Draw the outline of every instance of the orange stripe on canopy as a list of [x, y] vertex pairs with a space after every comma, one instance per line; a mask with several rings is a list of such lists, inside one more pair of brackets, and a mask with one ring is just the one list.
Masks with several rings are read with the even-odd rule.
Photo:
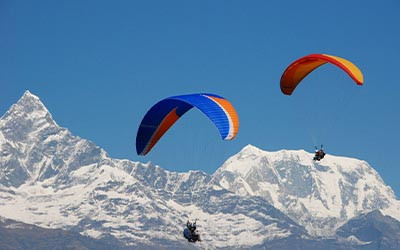
[[358, 67], [351, 62], [343, 58], [335, 56], [324, 54], [312, 54], [301, 58], [295, 61], [288, 66], [282, 75], [280, 83], [281, 91], [287, 95], [291, 95], [299, 83], [310, 73], [317, 68], [326, 63], [331, 63], [337, 66], [343, 70], [359, 85], [363, 85], [363, 77], [362, 73]]
[[225, 140], [232, 140], [236, 135], [238, 131], [239, 125], [239, 119], [236, 111], [232, 104], [227, 100], [225, 99], [212, 96], [208, 96], [208, 97], [216, 102], [222, 107], [226, 114], [230, 122], [230, 126], [229, 133]]
[[171, 111], [171, 112], [165, 116], [165, 117], [159, 126], [156, 131], [153, 135], [145, 149], [143, 154], [145, 155], [146, 154], [151, 150], [158, 141], [165, 133], [179, 118], [179, 117], [176, 112], [176, 108], [172, 110]]

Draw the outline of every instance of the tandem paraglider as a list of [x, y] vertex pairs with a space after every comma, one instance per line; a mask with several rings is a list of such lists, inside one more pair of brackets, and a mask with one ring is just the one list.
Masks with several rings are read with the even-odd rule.
[[323, 146], [322, 144], [320, 149], [318, 149], [315, 145], [315, 155], [313, 159], [314, 161], [318, 161], [322, 160], [325, 156], [326, 154], [324, 150], [323, 151]]
[[[302, 57], [294, 61], [289, 65], [281, 75], [280, 84], [280, 88], [282, 93], [289, 96], [292, 95], [295, 90], [305, 77], [321, 66], [325, 64], [329, 63], [336, 66], [348, 74], [349, 77], [359, 86], [363, 85], [364, 81], [363, 75], [360, 69], [354, 64], [346, 59], [339, 57], [331, 55], [325, 54], [311, 54]], [[322, 147], [320, 148], [315, 147], [315, 154], [313, 158], [314, 161], [320, 161], [324, 158], [326, 154]]]
[[183, 236], [190, 242], [194, 243], [198, 241], [201, 242], [201, 239], [199, 233], [198, 235], [196, 224], [197, 220], [196, 220], [192, 223], [188, 221], [187, 220], [186, 227], [183, 232]]

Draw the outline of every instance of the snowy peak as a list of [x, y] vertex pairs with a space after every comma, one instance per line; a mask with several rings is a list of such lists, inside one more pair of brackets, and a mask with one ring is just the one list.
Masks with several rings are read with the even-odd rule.
[[247, 154], [256, 153], [262, 151], [262, 150], [250, 144], [249, 144], [244, 147], [243, 148], [239, 153], [243, 154]]
[[17, 187], [28, 181], [34, 182], [57, 176], [59, 181], [65, 181], [68, 175], [68, 173], [82, 166], [98, 163], [101, 159], [105, 157], [105, 152], [93, 143], [72, 135], [67, 129], [58, 126], [52, 118], [51, 114], [43, 104], [38, 97], [26, 91], [17, 103], [12, 106], [0, 120], [0, 152], [2, 156], [0, 159], [0, 184], [7, 186], [12, 186]]
[[229, 158], [223, 165], [222, 167], [217, 170], [217, 173], [224, 172], [230, 172], [245, 179], [253, 171], [258, 170], [262, 170], [266, 166], [272, 165], [276, 162], [289, 161], [294, 161], [300, 164], [308, 166], [312, 166], [314, 164], [312, 159], [314, 155], [303, 150], [281, 150], [273, 152], [264, 151], [250, 144], [246, 146], [238, 153]]
[[288, 150], [284, 149], [277, 151], [273, 152], [265, 151], [261, 149], [250, 144], [247, 144], [241, 151], [235, 155], [230, 158], [233, 158], [242, 159], [246, 158], [267, 156], [272, 160], [276, 160], [278, 161], [284, 159], [289, 160], [287, 159], [292, 159], [300, 161], [303, 163], [307, 164], [311, 164], [310, 158], [312, 159], [313, 154], [309, 153], [304, 150]]
[[[44, 105], [36, 95], [34, 95], [27, 90], [21, 98], [20, 98], [16, 104], [14, 104], [4, 116], [2, 119], [9, 117], [7, 116], [17, 117], [23, 115], [33, 120], [38, 120], [42, 118], [51, 118], [51, 115], [47, 109]], [[52, 119], [48, 121], [50, 121], [54, 122]]]
[[[227, 160], [223, 165], [212, 177], [212, 183], [243, 196], [261, 196], [290, 217], [299, 224], [305, 226], [310, 233], [316, 235], [328, 235], [334, 231], [331, 230], [347, 220], [361, 213], [378, 209], [382, 209], [385, 213], [399, 219], [400, 207], [392, 189], [385, 184], [377, 172], [363, 160], [328, 155], [320, 162], [313, 162], [313, 154], [302, 150], [282, 150], [274, 152], [264, 151], [248, 144], [238, 153]], [[322, 223], [326, 218], [330, 218], [329, 223]]]
[[301, 149], [302, 150], [288, 150], [284, 149], [277, 151], [269, 152], [271, 151], [265, 151], [249, 144], [243, 148], [240, 152], [230, 157], [217, 172], [228, 171], [237, 174], [244, 178], [252, 170], [262, 168], [269, 164], [268, 168], [275, 164], [288, 163], [293, 163], [307, 167], [311, 170], [318, 171], [325, 168], [341, 169], [339, 171], [351, 173], [358, 169], [360, 175], [365, 172], [364, 171], [375, 174], [378, 179], [383, 182], [375, 170], [369, 166], [367, 162], [357, 159], [332, 155], [328, 153], [323, 160], [319, 162], [314, 161], [313, 158], [314, 154]]
[[25, 140], [29, 135], [32, 132], [43, 129], [50, 126], [57, 126], [48, 110], [43, 104], [38, 97], [32, 94], [28, 91], [26, 91], [16, 104], [12, 105], [11, 107], [0, 120], [0, 129], [3, 135], [2, 137], [0, 134], [0, 139], [4, 138], [11, 141], [17, 141], [19, 142]]

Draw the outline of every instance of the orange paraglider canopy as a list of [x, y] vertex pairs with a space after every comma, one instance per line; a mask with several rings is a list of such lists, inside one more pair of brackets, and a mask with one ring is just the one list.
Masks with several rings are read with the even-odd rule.
[[326, 63], [331, 63], [339, 67], [343, 70], [359, 85], [363, 85], [363, 77], [362, 73], [358, 67], [351, 62], [343, 58], [325, 54], [310, 54], [295, 61], [288, 66], [284, 72], [281, 78], [280, 85], [281, 91], [286, 95], [291, 95], [299, 83], [310, 73], [317, 68]]

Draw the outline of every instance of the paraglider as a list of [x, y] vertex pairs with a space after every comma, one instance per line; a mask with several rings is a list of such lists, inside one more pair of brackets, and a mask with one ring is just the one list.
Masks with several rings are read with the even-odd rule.
[[184, 237], [190, 242], [194, 243], [197, 241], [201, 242], [201, 238], [196, 229], [197, 229], [196, 224], [197, 220], [195, 220], [194, 223], [187, 221], [186, 226], [186, 227], [183, 232]]
[[[363, 85], [363, 75], [360, 69], [354, 64], [346, 59], [331, 55], [323, 54], [311, 54], [300, 58], [291, 63], [285, 70], [281, 77], [280, 82], [280, 87], [283, 94], [287, 95], [291, 95], [299, 84], [306, 76], [319, 67], [327, 63], [331, 63], [346, 72], [357, 85]], [[322, 144], [320, 149], [316, 149], [314, 158], [314, 161], [319, 161], [323, 159], [326, 154], [322, 148]]]
[[329, 62], [330, 63], [337, 66], [343, 70], [355, 81], [357, 85], [363, 85], [363, 77], [362, 73], [358, 67], [351, 62], [343, 58], [331, 55], [323, 54], [310, 54], [299, 59], [293, 62], [288, 66], [284, 72], [281, 77], [280, 84], [281, 91], [286, 95], [291, 95], [299, 83], [310, 73], [317, 68]]
[[172, 125], [183, 115], [192, 108], [195, 107], [204, 113], [214, 124], [217, 128], [223, 140], [232, 140], [238, 132], [239, 122], [238, 116], [232, 104], [223, 97], [213, 94], [199, 93], [201, 94], [193, 94], [174, 96], [164, 99], [154, 105], [145, 115], [138, 129], [136, 140], [136, 149], [138, 155], [145, 155], [149, 152]]
[[313, 159], [315, 161], [319, 161], [323, 159], [326, 154], [324, 150], [323, 151], [323, 146], [322, 144], [320, 149], [319, 150], [316, 146], [315, 149], [315, 155]]

